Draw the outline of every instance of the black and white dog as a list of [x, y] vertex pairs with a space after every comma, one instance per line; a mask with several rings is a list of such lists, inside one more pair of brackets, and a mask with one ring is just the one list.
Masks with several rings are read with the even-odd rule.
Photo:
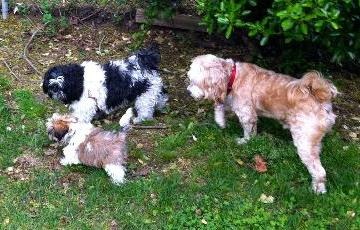
[[84, 122], [91, 122], [95, 115], [103, 113], [108, 114], [121, 107], [134, 102], [137, 115], [133, 120], [134, 123], [139, 123], [145, 120], [149, 120], [153, 118], [154, 109], [163, 109], [166, 105], [168, 98], [161, 79], [158, 72], [158, 67], [160, 60], [160, 55], [158, 47], [155, 44], [147, 48], [140, 50], [127, 58], [122, 60], [110, 61], [102, 65], [92, 61], [86, 61], [81, 64], [73, 64], [61, 65], [50, 68], [45, 74], [43, 81], [43, 90], [50, 98], [61, 101], [65, 104], [69, 104], [72, 115]]

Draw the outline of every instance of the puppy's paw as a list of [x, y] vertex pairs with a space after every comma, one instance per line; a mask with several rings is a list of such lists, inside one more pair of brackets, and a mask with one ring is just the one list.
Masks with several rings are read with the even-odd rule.
[[236, 138], [235, 140], [238, 145], [241, 145], [246, 143], [250, 140], [247, 138]]
[[125, 171], [126, 171], [124, 167], [120, 165], [108, 164], [104, 166], [104, 168], [106, 172], [110, 177], [113, 184], [118, 185], [122, 184], [126, 181], [125, 178]]
[[225, 122], [220, 122], [218, 121], [216, 122], [218, 126], [222, 129], [226, 128], [226, 126]]
[[60, 160], [60, 164], [64, 166], [69, 165], [75, 164], [79, 164], [81, 163], [77, 157], [76, 156], [72, 157], [66, 156], [64, 157]]
[[132, 108], [129, 108], [126, 112], [121, 118], [119, 122], [120, 127], [124, 127], [130, 124], [131, 120], [131, 119], [133, 116], [133, 112]]
[[138, 117], [133, 118], [133, 124], [139, 124], [143, 122], [144, 121], [151, 120], [154, 118], [152, 117], [142, 117], [138, 116]]
[[142, 119], [138, 117], [134, 117], [136, 118], [133, 118], [133, 123], [136, 124], [140, 124], [142, 121]]
[[72, 164], [68, 161], [68, 158], [67, 160], [64, 156], [64, 158], [61, 158], [60, 163], [60, 164], [64, 166]]
[[327, 192], [326, 187], [324, 182], [314, 182], [312, 186], [313, 190], [316, 194], [325, 194]]

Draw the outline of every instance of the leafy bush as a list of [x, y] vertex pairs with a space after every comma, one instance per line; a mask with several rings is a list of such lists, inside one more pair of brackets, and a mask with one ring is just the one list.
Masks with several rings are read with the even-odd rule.
[[246, 30], [249, 36], [257, 38], [262, 46], [267, 44], [270, 38], [280, 38], [283, 43], [288, 44], [295, 44], [299, 42], [309, 42], [327, 50], [332, 57], [330, 61], [340, 63], [348, 59], [359, 63], [360, 49], [359, 31], [360, 21], [360, 2], [348, 0], [301, 0], [294, 3], [287, 0], [244, 0], [240, 1], [230, 0], [197, 0], [197, 7], [199, 12], [203, 17], [202, 24], [206, 25], [209, 33], [216, 31], [223, 32], [228, 39], [236, 28]]
[[46, 25], [46, 33], [51, 36], [55, 35], [58, 31], [68, 28], [70, 24], [69, 23], [68, 19], [64, 16], [60, 16], [60, 18], [56, 18], [53, 13], [53, 12], [56, 7], [60, 2], [59, 0], [55, 0], [49, 1], [45, 0], [41, 0], [40, 5], [40, 7], [43, 12], [42, 18], [42, 22]]

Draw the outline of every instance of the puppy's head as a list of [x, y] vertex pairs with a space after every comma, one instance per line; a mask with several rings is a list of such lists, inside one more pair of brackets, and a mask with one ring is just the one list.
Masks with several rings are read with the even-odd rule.
[[84, 73], [84, 69], [81, 65], [75, 64], [69, 64], [67, 65], [63, 65], [55, 66], [51, 68], [45, 73], [42, 86], [44, 93], [48, 94], [49, 97], [53, 99], [58, 100], [64, 103], [64, 104], [68, 104], [76, 100], [80, 99], [83, 89]]
[[210, 54], [198, 56], [193, 59], [188, 72], [188, 76], [190, 83], [187, 89], [193, 98], [197, 100], [203, 99], [208, 99], [213, 100], [216, 102], [224, 102], [227, 92], [227, 81], [231, 73], [233, 62], [230, 58], [226, 60], [215, 56]]
[[51, 118], [48, 119], [46, 125], [48, 135], [50, 140], [52, 140], [58, 142], [64, 142], [65, 136], [69, 133], [71, 128], [71, 124], [74, 123], [78, 122], [77, 118], [74, 117], [70, 115], [62, 115], [55, 113], [54, 113]]
[[149, 46], [150, 47], [144, 48], [135, 53], [136, 56], [138, 61], [139, 66], [143, 69], [153, 70], [157, 70], [160, 62], [161, 56], [160, 58], [160, 53], [158, 45], [155, 43], [154, 43]]

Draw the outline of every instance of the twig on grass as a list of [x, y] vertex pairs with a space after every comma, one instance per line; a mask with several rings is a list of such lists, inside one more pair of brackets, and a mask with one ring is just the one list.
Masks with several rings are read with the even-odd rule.
[[135, 129], [167, 129], [170, 127], [166, 126], [151, 126], [135, 125], [130, 126]]
[[102, 38], [103, 39], [101, 39], [99, 44], [98, 51], [101, 52], [101, 46], [106, 36], [104, 34]]
[[14, 73], [8, 64], [4, 59], [3, 62], [8, 69], [10, 73], [14, 76], [16, 80], [21, 81], [19, 77]]
[[82, 22], [87, 20], [88, 19], [101, 12], [102, 9], [98, 9], [98, 10], [91, 14], [79, 20]]

